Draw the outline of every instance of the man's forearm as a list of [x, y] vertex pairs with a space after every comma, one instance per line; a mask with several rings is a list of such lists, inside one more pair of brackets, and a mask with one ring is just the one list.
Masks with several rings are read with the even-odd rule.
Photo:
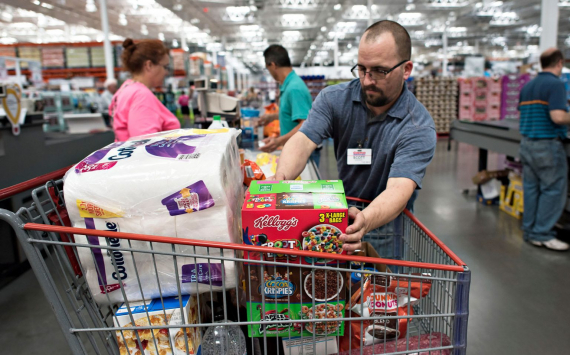
[[285, 145], [290, 138], [296, 133], [298, 132], [301, 127], [303, 123], [303, 121], [302, 120], [299, 124], [288, 133], [285, 135], [279, 137], [279, 141], [280, 145]]
[[384, 225], [395, 219], [404, 209], [414, 190], [416, 185], [413, 181], [405, 178], [397, 178], [395, 181], [389, 182], [387, 188], [370, 203], [368, 207], [363, 210], [367, 224], [366, 233], [367, 233], [374, 229]]
[[318, 146], [305, 135], [301, 132], [298, 132], [292, 136], [285, 145], [279, 159], [277, 170], [275, 177], [279, 180], [295, 179], [303, 170], [311, 153]]

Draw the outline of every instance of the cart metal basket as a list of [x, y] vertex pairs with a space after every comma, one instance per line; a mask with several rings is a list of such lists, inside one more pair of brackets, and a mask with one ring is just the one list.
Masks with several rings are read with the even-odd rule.
[[[194, 354], [206, 328], [214, 324], [212, 311], [217, 303], [223, 305], [224, 313], [223, 321], [240, 326], [246, 335], [247, 351], [251, 354], [466, 354], [470, 275], [469, 267], [407, 210], [387, 228], [380, 228], [367, 234], [367, 239], [388, 238], [391, 259], [342, 255], [224, 243], [220, 243], [70, 227], [63, 197], [63, 170], [0, 191], [0, 199], [34, 188], [31, 193], [33, 204], [14, 213], [0, 208], [0, 218], [11, 225], [52, 308], [73, 354]], [[180, 300], [179, 308], [182, 320], [176, 325], [165, 322], [154, 324], [148, 311], [150, 300], [127, 300], [125, 304], [130, 324], [118, 326], [117, 311], [120, 305], [94, 302], [95, 297], [86, 280], [86, 271], [80, 257], [80, 250], [88, 250], [94, 258], [97, 253], [108, 253], [113, 259], [116, 274], [120, 275], [118, 255], [129, 255], [134, 259], [142, 255], [151, 256], [150, 273], [157, 272], [157, 258], [171, 260], [178, 282], [174, 296], [161, 293], [156, 302], [164, 303], [168, 295], [183, 299], [183, 275], [178, 274], [177, 262], [182, 258], [207, 259], [208, 269], [211, 263], [221, 263], [221, 283], [210, 278], [210, 291], [194, 295], [198, 306], [197, 320], [191, 321]], [[288, 280], [289, 271], [299, 267], [299, 296], [284, 295], [288, 309], [303, 304], [299, 317], [288, 317], [277, 315], [277, 298], [261, 293], [261, 302], [255, 307], [250, 303], [252, 288], [244, 286], [262, 276], [266, 280]], [[381, 296], [395, 291], [397, 312], [388, 312], [388, 301], [381, 304], [385, 311], [366, 313], [364, 309], [365, 290], [371, 287]], [[106, 245], [82, 244], [75, 241], [74, 234], [104, 238]], [[427, 294], [411, 302], [412, 288], [423, 289], [427, 283], [431, 288]], [[368, 205], [367, 201], [349, 198], [349, 204], [363, 209]], [[140, 293], [146, 294], [135, 262], [135, 275]], [[235, 262], [235, 273], [224, 273], [224, 263]], [[381, 271], [365, 269], [369, 265], [386, 265], [390, 269]], [[345, 283], [348, 290], [344, 301], [338, 288], [339, 283]], [[311, 265], [294, 264], [299, 257], [311, 258]], [[324, 276], [324, 289], [316, 290], [316, 278]], [[275, 266], [288, 268], [285, 277], [277, 274]], [[126, 300], [124, 285], [119, 276], [117, 286]], [[143, 305], [143, 316], [135, 316], [133, 309]], [[179, 253], [179, 246], [191, 247], [192, 252]], [[258, 312], [261, 319], [254, 321], [246, 316]], [[178, 328], [182, 335], [175, 339], [170, 332]], [[278, 336], [272, 336], [267, 329], [281, 329]], [[250, 258], [254, 253], [265, 256], [259, 261]], [[333, 296], [329, 297], [328, 285], [334, 287]], [[205, 282], [195, 276], [190, 282]], [[324, 292], [324, 300], [317, 297], [318, 292]], [[388, 284], [400, 286], [388, 291]], [[156, 276], [157, 287], [161, 290], [160, 279]], [[252, 272], [252, 268], [261, 268], [261, 273]], [[249, 337], [254, 329], [259, 337]], [[140, 248], [140, 242], [148, 243], [146, 248]], [[121, 240], [119, 246], [109, 240]], [[234, 286], [226, 288], [229, 279]], [[164, 245], [170, 246], [170, 251], [165, 251]], [[396, 329], [389, 328], [395, 321]], [[329, 278], [337, 274], [337, 280]]]

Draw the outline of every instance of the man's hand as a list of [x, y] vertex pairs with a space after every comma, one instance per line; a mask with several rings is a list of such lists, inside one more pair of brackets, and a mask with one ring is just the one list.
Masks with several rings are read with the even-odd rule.
[[343, 243], [343, 249], [350, 255], [356, 251], [361, 249], [361, 242], [363, 237], [369, 230], [369, 224], [366, 218], [364, 213], [355, 207], [351, 207], [348, 211], [349, 217], [354, 220], [353, 224], [346, 229], [346, 233], [340, 235], [340, 239]]
[[283, 173], [277, 172], [276, 175], [270, 176], [265, 179], [267, 181], [280, 181], [287, 180], [287, 179]]
[[255, 127], [264, 126], [275, 120], [278, 120], [279, 118], [278, 114], [264, 114], [259, 117], [259, 118], [255, 123]]
[[281, 146], [281, 142], [280, 137], [269, 137], [262, 140], [262, 141], [265, 145], [261, 147], [259, 147], [260, 150], [264, 152], [270, 153], [274, 151], [280, 146]]

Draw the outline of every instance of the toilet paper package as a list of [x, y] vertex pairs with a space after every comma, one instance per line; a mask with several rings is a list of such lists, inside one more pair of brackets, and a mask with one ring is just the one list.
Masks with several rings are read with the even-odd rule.
[[[165, 132], [133, 138], [125, 142], [116, 142], [93, 153], [69, 170], [64, 178], [64, 195], [71, 222], [74, 227], [209, 241], [239, 243], [241, 239], [241, 205], [243, 201], [243, 174], [241, 170], [236, 139], [241, 131], [233, 129], [207, 130], [188, 129]], [[235, 288], [237, 279], [235, 262], [216, 260], [215, 257], [234, 257], [234, 251], [185, 245], [162, 244], [122, 239], [75, 235], [77, 243], [168, 253], [196, 254], [196, 257], [162, 255], [131, 251], [78, 247], [78, 255], [90, 288], [98, 303], [123, 303], [125, 295], [129, 301], [178, 295], [178, 287], [184, 295]], [[213, 258], [199, 257], [207, 255]]]

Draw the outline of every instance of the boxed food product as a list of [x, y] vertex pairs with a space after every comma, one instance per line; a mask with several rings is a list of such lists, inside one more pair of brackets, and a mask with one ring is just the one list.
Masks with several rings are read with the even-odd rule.
[[[246, 276], [246, 304], [248, 321], [267, 321], [265, 324], [249, 326], [249, 335], [253, 337], [274, 336], [327, 335], [341, 335], [345, 329], [342, 321], [324, 321], [326, 319], [343, 317], [346, 293], [345, 275], [336, 271], [308, 268], [297, 265], [321, 265], [329, 263], [329, 259], [292, 256], [282, 254], [249, 252], [247, 257], [250, 261], [244, 265]], [[322, 181], [253, 181], [246, 196], [242, 212], [243, 242], [250, 245], [338, 254], [343, 254], [342, 243], [339, 238], [348, 226], [348, 210], [342, 182], [337, 180]], [[284, 262], [283, 266], [260, 265], [256, 260]], [[284, 320], [308, 320], [316, 318], [324, 320], [315, 322], [283, 323]]]
[[[115, 331], [121, 355], [130, 355], [141, 354], [140, 347], [144, 354], [176, 355], [199, 354], [201, 342], [201, 327], [189, 327], [184, 329], [180, 328], [144, 329], [139, 331], [129, 330]], [[146, 301], [146, 308], [143, 301], [129, 303], [130, 313], [125, 303], [115, 312], [114, 323], [115, 327], [133, 327], [133, 319], [135, 327], [168, 325], [199, 324], [198, 313], [200, 309], [196, 296], [187, 296], [181, 298], [173, 297]], [[183, 315], [181, 311], [182, 304]]]
[[[248, 326], [248, 333], [250, 337], [283, 337], [310, 336], [333, 336], [342, 335], [344, 331], [344, 322], [335, 320], [344, 316], [346, 291], [345, 276], [340, 272], [332, 270], [313, 269], [296, 266], [273, 266], [247, 265], [247, 271], [249, 278], [246, 283], [246, 304], [248, 321], [264, 321], [268, 323]], [[323, 321], [291, 323], [282, 323], [291, 320], [312, 320], [321, 319]]]
[[[348, 209], [342, 182], [338, 180], [322, 180], [318, 181], [253, 181], [246, 196], [242, 210], [243, 243], [251, 245], [339, 254], [343, 254], [342, 243], [338, 238], [346, 229], [348, 225]], [[273, 261], [278, 260], [304, 264], [321, 263], [326, 263], [328, 259], [299, 258], [283, 255], [275, 255], [268, 253], [249, 253], [248, 259], [253, 260], [258, 260], [262, 258]]]

